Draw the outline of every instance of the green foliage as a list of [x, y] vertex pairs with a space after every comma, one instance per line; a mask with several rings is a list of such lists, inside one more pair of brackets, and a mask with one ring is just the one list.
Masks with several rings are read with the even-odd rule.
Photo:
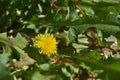
[[[87, 79], [94, 80], [119, 80], [120, 70], [120, 12], [120, 0], [0, 0], [0, 80], [89, 80]], [[45, 34], [49, 33], [53, 34], [56, 38], [58, 42], [57, 49], [57, 54], [49, 57], [45, 55], [39, 54], [39, 52], [33, 45], [34, 37], [39, 33]]]

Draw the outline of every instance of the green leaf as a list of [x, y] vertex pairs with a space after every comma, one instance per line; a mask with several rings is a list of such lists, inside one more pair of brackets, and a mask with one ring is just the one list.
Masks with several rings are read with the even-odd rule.
[[50, 66], [49, 64], [45, 63], [46, 64], [42, 64], [38, 67], [42, 70], [45, 71], [49, 70]]
[[91, 8], [87, 6], [82, 6], [81, 8], [84, 10], [87, 15], [95, 14], [94, 10]]
[[92, 68], [88, 66], [87, 66], [83, 61], [80, 65], [83, 69], [90, 70]]
[[110, 12], [106, 17], [105, 22], [108, 23], [118, 25], [120, 25], [119, 14], [118, 12]]
[[11, 56], [12, 50], [10, 46], [6, 45], [4, 45], [3, 48], [4, 49], [3, 53], [7, 53], [8, 56]]
[[69, 31], [65, 32], [67, 33], [66, 38], [66, 45], [67, 45], [75, 39], [76, 35], [76, 33], [74, 29], [70, 28]]
[[72, 20], [70, 21], [74, 21], [78, 19], [79, 19], [79, 17], [75, 9], [75, 7], [71, 1], [69, 1], [69, 6], [67, 7], [68, 13], [66, 17], [66, 18]]
[[116, 39], [117, 37], [117, 42], [120, 47], [120, 32], [117, 32], [115, 35]]
[[5, 53], [1, 54], [0, 55], [0, 63], [4, 65], [8, 62], [8, 55]]
[[113, 3], [111, 4], [115, 3], [119, 3], [119, 0], [108, 0], [110, 1], [103, 0], [103, 2], [109, 3]]
[[87, 46], [82, 44], [72, 43], [72, 46], [77, 49], [85, 49], [89, 47]]
[[87, 51], [86, 53], [86, 51], [83, 53], [81, 53], [81, 56], [85, 58], [90, 59], [97, 61], [99, 61], [101, 58], [99, 50], [95, 49], [96, 50]]
[[[21, 54], [25, 53], [24, 52], [22, 49], [26, 47], [28, 43], [27, 40], [18, 33], [17, 37], [13, 38], [8, 38], [6, 34], [7, 33], [3, 33], [0, 35], [1, 37], [0, 38], [0, 42], [7, 46], [11, 47], [15, 49]], [[7, 48], [6, 46], [5, 48]], [[9, 53], [8, 51], [7, 53]], [[10, 50], [10, 49], [9, 48], [9, 50]]]
[[13, 44], [14, 45], [15, 45], [21, 49], [25, 48], [26, 47], [28, 43], [26, 39], [22, 36], [21, 36], [19, 32], [15, 38], [11, 38], [10, 40]]
[[119, 30], [120, 32], [120, 30], [119, 26], [112, 25], [104, 24], [85, 24], [81, 25], [72, 26], [70, 27], [74, 30], [73, 31], [77, 33], [84, 32], [89, 29], [89, 28], [94, 27], [102, 31], [103, 35], [103, 36], [107, 37], [111, 35], [112, 34], [114, 34], [118, 32]]
[[[101, 74], [105, 76], [107, 73], [107, 76], [109, 80], [113, 80], [114, 79], [119, 80], [120, 70], [119, 66], [120, 68], [120, 59], [116, 59], [110, 58], [109, 59], [105, 61], [106, 60], [95, 61], [95, 60], [91, 58], [92, 59], [88, 58], [90, 59], [84, 57], [73, 55], [75, 56], [71, 56], [71, 58], [76, 60], [75, 64], [76, 62], [78, 65], [81, 61], [88, 65], [89, 66], [94, 69], [100, 69], [101, 71], [101, 69], [105, 71], [103, 72], [105, 73]], [[105, 78], [106, 77], [102, 78], [105, 79]]]
[[0, 33], [0, 39], [6, 39], [7, 37], [6, 31], [5, 33]]
[[[12, 80], [11, 76], [10, 75], [9, 76], [10, 72], [5, 66], [5, 64], [4, 66], [1, 62], [0, 65], [0, 80]], [[5, 62], [6, 62], [6, 61], [5, 60]]]
[[54, 79], [55, 76], [45, 76], [39, 73], [40, 72], [35, 72], [33, 75], [31, 80], [50, 80]]
[[50, 61], [48, 60], [50, 59], [46, 56], [44, 56], [40, 54], [39, 53], [37, 49], [33, 47], [29, 46], [26, 48], [25, 47], [25, 52], [28, 53], [29, 56], [36, 61], [38, 61], [36, 62], [40, 64], [43, 63]]

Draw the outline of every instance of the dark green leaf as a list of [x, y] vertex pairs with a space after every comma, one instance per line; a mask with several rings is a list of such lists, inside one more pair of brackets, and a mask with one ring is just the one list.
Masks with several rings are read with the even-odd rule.
[[[0, 64], [0, 80], [12, 80], [11, 76], [10, 75], [10, 71], [5, 67], [6, 66], [1, 63]], [[6, 61], [5, 60], [5, 62], [6, 62]]]

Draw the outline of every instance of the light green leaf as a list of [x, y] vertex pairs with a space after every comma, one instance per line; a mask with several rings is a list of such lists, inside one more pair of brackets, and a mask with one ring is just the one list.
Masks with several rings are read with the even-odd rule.
[[90, 70], [92, 68], [88, 66], [87, 66], [83, 61], [80, 65], [83, 69]]
[[11, 38], [10, 40], [13, 44], [14, 45], [15, 45], [21, 49], [25, 48], [26, 47], [28, 43], [26, 39], [22, 36], [21, 36], [19, 32], [15, 38]]
[[8, 59], [8, 55], [5, 53], [1, 54], [0, 55], [0, 63], [4, 65], [7, 63]]
[[6, 39], [7, 37], [6, 31], [5, 33], [0, 33], [0, 39]]
[[3, 48], [3, 53], [7, 53], [8, 56], [11, 56], [12, 50], [10, 46], [6, 45], [4, 45]]
[[45, 71], [49, 70], [50, 66], [49, 64], [45, 63], [46, 64], [42, 64], [38, 67], [42, 70]]
[[51, 79], [55, 80], [54, 79], [55, 76], [45, 76], [39, 73], [40, 72], [35, 72], [32, 77], [32, 80], [53, 80]]
[[87, 46], [82, 44], [72, 43], [72, 46], [77, 49], [85, 49], [89, 47]]
[[[6, 34], [7, 33], [2, 33], [0, 36], [0, 42], [7, 46], [12, 47], [18, 51], [19, 53], [23, 54], [24, 52], [22, 49], [26, 47], [28, 43], [26, 39], [20, 35], [20, 33], [18, 33], [18, 35], [14, 38], [8, 38]], [[6, 46], [6, 48], [7, 48], [7, 47]], [[10, 49], [9, 48], [9, 50], [10, 50]]]

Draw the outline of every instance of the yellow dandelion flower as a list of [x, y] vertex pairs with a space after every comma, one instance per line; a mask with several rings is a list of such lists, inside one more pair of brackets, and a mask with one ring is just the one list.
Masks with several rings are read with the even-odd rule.
[[38, 34], [35, 38], [33, 43], [34, 47], [38, 48], [40, 53], [40, 54], [44, 54], [45, 55], [50, 56], [56, 53], [57, 51], [57, 45], [58, 43], [55, 38], [52, 34], [48, 34], [42, 35], [44, 34]]

